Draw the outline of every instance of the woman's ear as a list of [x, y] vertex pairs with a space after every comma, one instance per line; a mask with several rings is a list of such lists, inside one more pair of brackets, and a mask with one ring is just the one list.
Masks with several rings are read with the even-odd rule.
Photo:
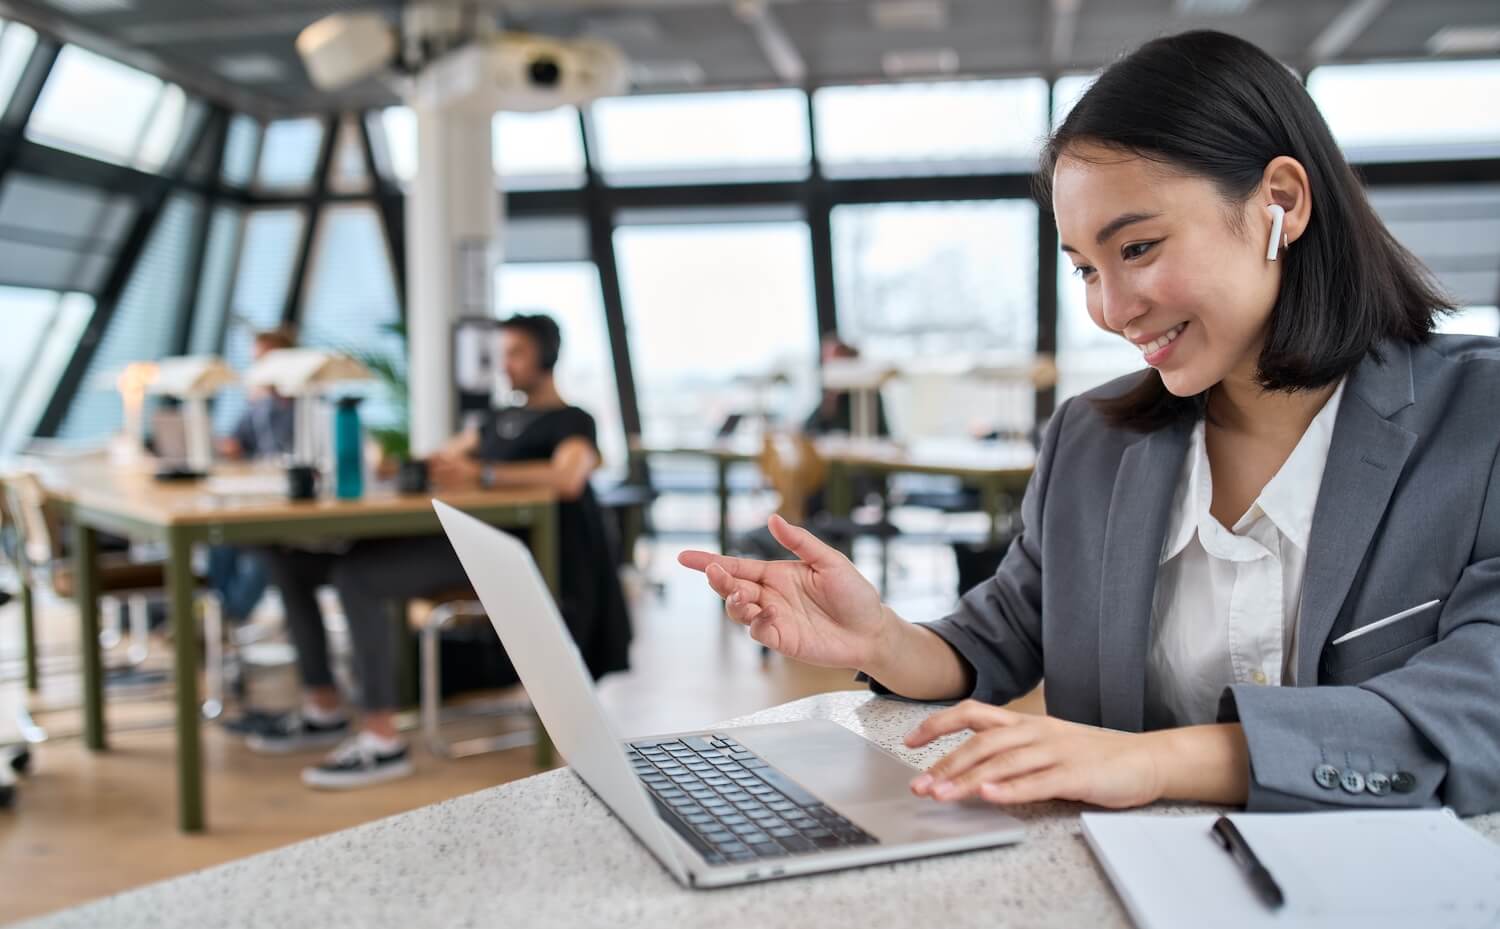
[[1284, 211], [1282, 230], [1288, 244], [1294, 244], [1307, 228], [1310, 221], [1312, 206], [1308, 176], [1300, 162], [1289, 156], [1278, 156], [1270, 161], [1265, 170], [1259, 196], [1258, 215], [1262, 217], [1263, 228], [1268, 235], [1272, 217], [1265, 208], [1273, 204], [1279, 205]]

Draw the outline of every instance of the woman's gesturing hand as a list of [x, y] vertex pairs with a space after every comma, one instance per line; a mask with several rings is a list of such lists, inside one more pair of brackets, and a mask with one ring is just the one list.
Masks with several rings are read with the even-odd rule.
[[800, 559], [796, 561], [763, 562], [696, 551], [683, 551], [678, 558], [684, 566], [704, 572], [712, 589], [725, 599], [727, 613], [733, 620], [748, 627], [752, 638], [783, 655], [818, 666], [863, 669], [879, 655], [892, 626], [900, 622], [887, 613], [876, 590], [844, 555], [776, 515], [767, 524], [775, 539]]

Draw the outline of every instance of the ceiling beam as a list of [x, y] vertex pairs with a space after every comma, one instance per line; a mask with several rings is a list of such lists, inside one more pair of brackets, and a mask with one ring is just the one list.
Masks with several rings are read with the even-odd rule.
[[1078, 14], [1083, 0], [1050, 0], [1049, 7], [1048, 36], [1049, 60], [1054, 71], [1059, 71], [1067, 67], [1072, 59]]
[[799, 86], [804, 83], [807, 75], [806, 62], [795, 44], [776, 16], [772, 13], [767, 0], [734, 0], [733, 7], [735, 16], [750, 28], [769, 64], [782, 82], [792, 86]]
[[1308, 60], [1314, 65], [1336, 59], [1361, 35], [1388, 4], [1390, 0], [1351, 0], [1312, 42], [1308, 49]]

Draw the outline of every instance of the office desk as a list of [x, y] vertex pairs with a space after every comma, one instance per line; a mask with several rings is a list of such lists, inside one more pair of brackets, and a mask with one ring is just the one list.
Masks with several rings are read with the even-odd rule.
[[[687, 927], [935, 926], [944, 929], [1129, 927], [1128, 917], [1080, 833], [1079, 804], [1045, 803], [1015, 809], [1027, 825], [1028, 837], [1018, 846], [728, 889], [697, 891], [682, 889], [570, 771], [558, 770], [148, 887], [38, 920], [33, 929], [301, 926], [338, 927], [547, 927], [602, 926]], [[833, 719], [919, 765], [929, 764], [962, 738], [955, 735], [915, 753], [901, 745], [901, 737], [934, 707], [845, 692], [813, 697], [726, 723], [732, 725], [814, 718]], [[1500, 814], [1469, 820], [1483, 834], [1500, 842]]]
[[[815, 448], [828, 465], [827, 498], [829, 509], [835, 516], [847, 516], [853, 507], [852, 484], [855, 474], [868, 473], [884, 476], [903, 473], [956, 477], [981, 489], [982, 509], [990, 516], [989, 540], [993, 544], [999, 537], [999, 524], [1006, 496], [1022, 494], [1034, 467], [1035, 451], [1029, 443], [1009, 441], [926, 440], [904, 445], [887, 439], [861, 439], [828, 436], [815, 439]], [[709, 458], [716, 466], [718, 502], [718, 536], [720, 552], [728, 551], [729, 469], [733, 464], [759, 461], [761, 445], [741, 440], [727, 440], [700, 446], [632, 444], [632, 452], [643, 456], [673, 455]]]
[[[106, 748], [96, 575], [99, 531], [161, 543], [166, 547], [168, 609], [174, 644], [179, 827], [193, 833], [205, 828], [200, 749], [197, 671], [199, 637], [193, 609], [194, 576], [190, 565], [192, 544], [254, 544], [299, 543], [377, 537], [433, 535], [442, 531], [427, 495], [398, 495], [389, 488], [373, 488], [360, 500], [319, 499], [293, 502], [280, 495], [213, 493], [211, 482], [167, 483], [153, 481], [149, 467], [121, 467], [99, 458], [66, 461], [24, 460], [18, 464], [38, 475], [51, 498], [67, 512], [73, 527], [72, 555], [75, 560], [83, 658], [85, 742], [91, 750]], [[497, 526], [529, 528], [532, 549], [542, 574], [556, 591], [558, 564], [555, 494], [547, 488], [443, 493], [443, 500]], [[272, 469], [243, 466], [217, 468], [214, 475], [236, 480], [276, 474]]]

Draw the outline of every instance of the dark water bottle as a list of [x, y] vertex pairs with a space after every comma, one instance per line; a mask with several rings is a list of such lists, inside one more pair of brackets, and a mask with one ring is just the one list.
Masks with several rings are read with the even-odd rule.
[[359, 397], [343, 397], [338, 400], [334, 416], [334, 436], [335, 494], [339, 499], [357, 499], [363, 495], [363, 434], [358, 409]]

